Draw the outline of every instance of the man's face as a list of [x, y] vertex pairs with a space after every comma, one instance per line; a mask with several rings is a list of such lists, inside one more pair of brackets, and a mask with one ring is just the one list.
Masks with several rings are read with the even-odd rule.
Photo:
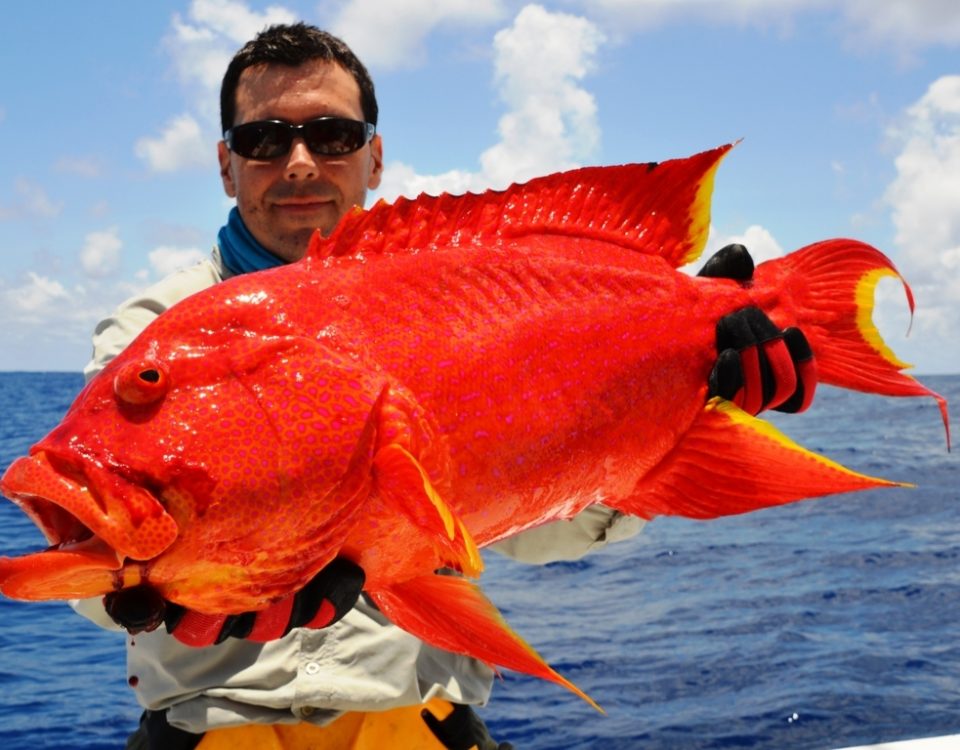
[[[363, 206], [367, 190], [378, 187], [383, 167], [381, 138], [377, 135], [357, 152], [341, 156], [322, 156], [311, 153], [302, 139], [296, 138], [288, 154], [271, 160], [247, 159], [230, 152], [222, 140], [217, 146], [224, 189], [228, 196], [236, 198], [239, 211], [248, 229], [262, 245], [286, 261], [295, 261], [304, 255], [311, 234], [318, 227], [324, 235], [330, 233], [343, 214], [355, 205]], [[314, 60], [297, 67], [267, 64], [255, 66], [242, 71], [236, 94], [236, 125], [259, 120], [276, 119], [297, 124], [322, 116], [340, 116], [363, 121], [359, 88], [352, 75], [336, 63]]]

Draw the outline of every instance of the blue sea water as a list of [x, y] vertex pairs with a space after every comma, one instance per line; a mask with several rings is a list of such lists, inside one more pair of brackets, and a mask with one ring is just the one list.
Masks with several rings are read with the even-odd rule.
[[[916, 489], [894, 489], [827, 498], [711, 522], [658, 518], [638, 537], [575, 562], [530, 568], [489, 555], [484, 587], [512, 623], [556, 667], [605, 707], [604, 717], [559, 687], [507, 672], [483, 714], [494, 734], [524, 750], [567, 748], [686, 750], [732, 748], [816, 750], [960, 732], [960, 458], [947, 450], [936, 405], [925, 399], [885, 399], [823, 388], [810, 413], [773, 419], [798, 442], [858, 470], [916, 484]], [[122, 636], [98, 629], [59, 603], [23, 603], [0, 598], [0, 748], [119, 749], [141, 713], [126, 683]], [[81, 376], [61, 373], [0, 373], [0, 468], [5, 467], [58, 421], [81, 386]], [[0, 501], [0, 552], [12, 555], [39, 548], [42, 536], [14, 505]], [[960, 375], [922, 378], [954, 404], [960, 403]]]

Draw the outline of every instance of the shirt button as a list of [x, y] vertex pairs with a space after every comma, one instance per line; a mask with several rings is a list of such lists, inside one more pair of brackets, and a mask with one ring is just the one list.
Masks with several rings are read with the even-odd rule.
[[300, 709], [300, 714], [304, 717], [309, 717], [314, 713], [316, 709], [311, 706], [305, 706]]
[[305, 672], [309, 675], [316, 675], [320, 671], [320, 667], [317, 663], [311, 662], [305, 665]]

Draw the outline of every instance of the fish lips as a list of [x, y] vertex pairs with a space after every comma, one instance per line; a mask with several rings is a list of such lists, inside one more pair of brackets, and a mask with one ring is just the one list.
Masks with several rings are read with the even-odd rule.
[[174, 542], [178, 533], [177, 524], [152, 493], [106, 469], [87, 462], [80, 471], [66, 461], [46, 451], [39, 450], [13, 462], [0, 481], [0, 491], [20, 507], [43, 532], [50, 546], [47, 550], [14, 558], [0, 557], [0, 592], [12, 598], [34, 600], [77, 598], [98, 595], [139, 583], [141, 564], [128, 565], [126, 560], [147, 561], [159, 555]]

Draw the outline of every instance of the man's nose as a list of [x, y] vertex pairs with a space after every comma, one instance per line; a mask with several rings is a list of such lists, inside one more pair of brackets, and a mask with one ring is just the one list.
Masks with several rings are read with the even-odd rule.
[[315, 179], [319, 172], [318, 165], [315, 157], [306, 145], [302, 138], [294, 138], [287, 160], [285, 172], [286, 179], [293, 181]]

